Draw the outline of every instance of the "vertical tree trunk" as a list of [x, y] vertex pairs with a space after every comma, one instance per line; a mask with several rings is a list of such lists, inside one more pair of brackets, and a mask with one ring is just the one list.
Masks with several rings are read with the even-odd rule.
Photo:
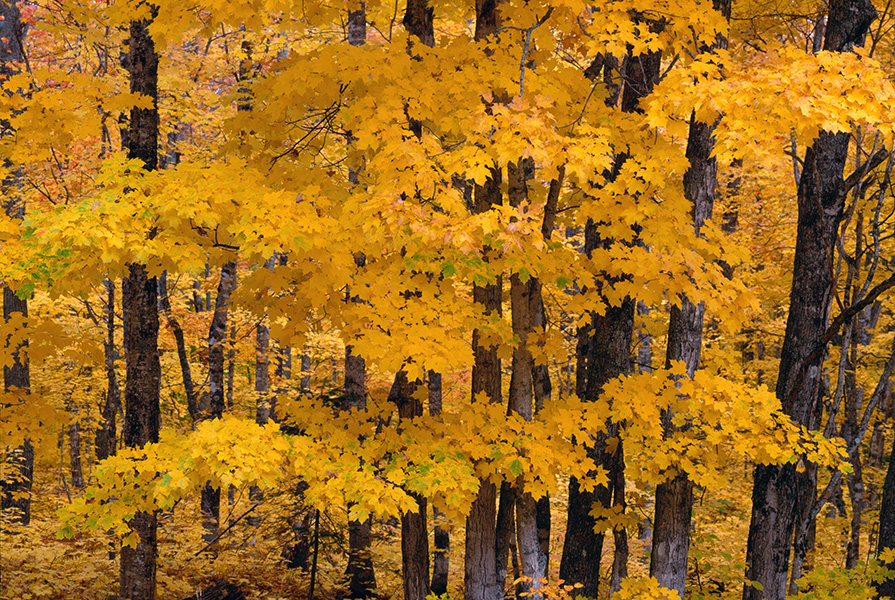
[[[429, 593], [429, 564], [427, 522], [427, 499], [419, 494], [410, 494], [417, 502], [417, 510], [404, 513], [401, 517], [401, 539], [404, 600], [424, 600]], [[415, 395], [421, 381], [409, 381], [405, 372], [401, 370], [396, 376], [389, 394], [389, 401], [396, 404], [401, 422], [423, 415], [423, 404]]]
[[115, 454], [117, 450], [117, 432], [116, 417], [121, 405], [121, 396], [115, 368], [115, 361], [118, 357], [115, 345], [114, 326], [115, 282], [107, 278], [104, 283], [107, 294], [107, 299], [105, 304], [106, 336], [104, 343], [104, 354], [107, 385], [95, 442], [97, 460], [101, 461]]
[[[502, 596], [502, 582], [497, 581], [496, 555], [496, 516], [497, 488], [492, 482], [483, 478], [476, 498], [467, 517], [466, 528], [464, 576], [465, 597], [469, 600], [499, 600]], [[483, 396], [487, 402], [500, 403], [502, 398], [501, 381], [501, 362], [497, 355], [497, 348], [493, 346], [485, 347], [479, 344], [481, 332], [475, 328], [472, 338], [474, 361], [472, 372], [472, 401], [476, 400]], [[500, 169], [492, 169], [492, 175], [483, 186], [475, 186], [475, 210], [479, 213], [487, 212], [492, 206], [501, 204], [501, 193], [500, 189], [501, 173]], [[500, 314], [502, 309], [502, 278], [498, 276], [494, 284], [473, 287], [473, 300], [482, 307], [486, 314]]]
[[[597, 598], [599, 590], [599, 571], [604, 535], [594, 531], [596, 523], [589, 513], [594, 501], [609, 509], [613, 501], [613, 491], [624, 494], [623, 461], [607, 451], [607, 440], [618, 436], [618, 423], [607, 423], [607, 432], [597, 434], [594, 446], [587, 452], [595, 463], [604, 467], [609, 475], [609, 486], [599, 486], [595, 492], [584, 492], [575, 478], [570, 481], [568, 516], [568, 524], [560, 567], [560, 578], [569, 583], [582, 583], [580, 594]], [[608, 306], [603, 315], [592, 314], [590, 324], [580, 328], [578, 333], [576, 387], [577, 396], [588, 401], [597, 400], [605, 382], [630, 371], [635, 301], [627, 296], [618, 306]], [[625, 83], [621, 93], [621, 111], [626, 112], [639, 112], [639, 100], [651, 92], [658, 78], [661, 56], [657, 53], [649, 53], [636, 57], [627, 57], [622, 68], [625, 72]], [[589, 255], [599, 246], [608, 247], [614, 242], [600, 239], [596, 223], [589, 220], [585, 226], [584, 252]], [[623, 572], [622, 559], [626, 560], [627, 544], [620, 537], [613, 563], [613, 572]], [[610, 177], [615, 178], [627, 156], [619, 155]], [[611, 68], [611, 57], [601, 57], [596, 71]], [[614, 105], [616, 94], [610, 94], [607, 104]], [[650, 23], [651, 30], [660, 27], [660, 23]], [[615, 450], [620, 453], [622, 448], [620, 439]], [[605, 280], [604, 285], [611, 286], [614, 282]], [[588, 76], [597, 77], [597, 71]]]
[[84, 481], [81, 457], [81, 444], [80, 425], [79, 421], [75, 420], [69, 426], [68, 430], [70, 457], [70, 466], [72, 485], [77, 488], [83, 488], [85, 484]]
[[[205, 419], [221, 418], [226, 407], [225, 386], [225, 348], [228, 326], [229, 298], [236, 285], [236, 260], [225, 263], [222, 268], [208, 340], [209, 386], [210, 408], [208, 414], [201, 416]], [[207, 482], [201, 494], [201, 509], [203, 516], [203, 541], [207, 544], [211, 544], [218, 538], [220, 531], [220, 505], [221, 489]]]
[[[781, 356], [776, 392], [786, 414], [796, 423], [813, 429], [821, 390], [823, 352], [817, 349], [828, 326], [834, 283], [829, 265], [843, 211], [845, 197], [843, 172], [847, 156], [849, 134], [821, 132], [806, 152], [798, 188], [798, 224], [789, 312]], [[793, 538], [796, 502], [802, 492], [795, 464], [784, 465], [758, 465], [754, 472], [753, 505], [747, 548], [747, 578], [760, 584], [762, 590], [747, 584], [744, 589], [743, 600], [780, 600], [786, 597], [790, 549]], [[842, 51], [853, 44], [861, 44], [877, 12], [868, 0], [831, 0], [824, 43], [824, 51]]]
[[[7, 449], [8, 476], [0, 483], [0, 510], [10, 522], [25, 525], [30, 524], [31, 491], [34, 463], [34, 452], [30, 441], [26, 439], [20, 446]], [[18, 72], [17, 64], [24, 59], [22, 52], [26, 26], [22, 21], [17, 4], [14, 0], [0, 3], [0, 80], [5, 80]], [[14, 352], [14, 364], [10, 367], [4, 367], [4, 388], [7, 393], [18, 389], [23, 399], [30, 391], [30, 371], [27, 358], [19, 355], [18, 348]], [[15, 189], [20, 185], [14, 170], [13, 175], [1, 183], [8, 192], [3, 210], [10, 218], [23, 219], [25, 210], [24, 201]], [[3, 286], [3, 315], [6, 323], [14, 316], [27, 318], [27, 300], [17, 297], [11, 288]], [[9, 123], [4, 123], [4, 128], [8, 127]]]
[[[122, 287], [122, 304], [125, 315], [124, 336], [126, 357], [125, 414], [122, 437], [126, 447], [136, 448], [158, 441], [160, 422], [159, 398], [161, 373], [158, 349], [158, 329], [157, 280], [149, 277], [145, 265], [131, 263]], [[151, 98], [151, 108], [135, 108], [131, 110], [126, 136], [128, 158], [142, 160], [145, 170], [156, 170], [158, 162], [158, 56], [148, 30], [151, 20], [133, 21], [130, 26], [127, 65], [130, 76], [130, 91]], [[154, 600], [156, 595], [157, 521], [155, 513], [140, 513], [131, 520], [130, 526], [140, 539], [136, 548], [122, 547], [120, 561], [120, 596], [136, 600]]]
[[189, 414], [194, 425], [199, 419], [198, 401], [191, 373], [191, 369], [183, 330], [173, 313], [168, 292], [167, 279], [167, 271], [163, 271], [158, 280], [159, 292], [159, 304], [166, 317], [168, 325], [174, 335], [187, 404]]
[[[676, 590], [683, 600], [686, 583], [690, 530], [693, 502], [693, 485], [686, 473], [678, 473], [670, 479], [659, 484], [656, 491], [654, 524], [650, 560], [650, 574], [663, 587]], [[717, 163], [712, 154], [714, 125], [698, 122], [692, 114], [686, 154], [690, 165], [683, 179], [685, 195], [692, 204], [691, 212], [695, 233], [699, 236], [704, 221], [711, 218], [714, 206], [715, 192], [717, 185]], [[666, 368], [670, 368], [673, 361], [683, 361], [688, 375], [691, 379], [699, 368], [703, 334], [704, 304], [693, 304], [687, 297], [682, 297], [680, 307], [671, 307], [666, 357]], [[731, 0], [713, 0], [713, 8], [730, 20]], [[669, 409], [662, 414], [665, 435], [671, 435], [675, 430], [671, 422], [673, 415]], [[710, 49], [727, 48], [727, 40], [720, 36]]]
[[[534, 363], [527, 339], [535, 326], [537, 312], [541, 305], [540, 298], [534, 297], [541, 292], [537, 282], [534, 278], [523, 282], [517, 273], [510, 277], [511, 317], [513, 331], [519, 342], [513, 352], [512, 371], [509, 394], [509, 409], [528, 421], [532, 420], [534, 413]], [[517, 490], [515, 500], [517, 546], [522, 575], [530, 580], [522, 585], [523, 594], [531, 594], [535, 600], [540, 599], [541, 580], [546, 578], [547, 559], [541, 548], [538, 536], [536, 500], [525, 489], [522, 477], [513, 484]], [[527, 197], [527, 186], [522, 161], [518, 163], [509, 163], [507, 168], [508, 198], [511, 205], [518, 208]]]
[[[366, 598], [372, 595], [372, 591], [376, 588], [375, 572], [370, 552], [372, 519], [368, 518], [364, 521], [349, 521], [348, 562], [346, 573], [349, 577], [349, 592], [351, 598]], [[362, 409], [366, 407], [366, 379], [365, 362], [363, 357], [352, 354], [352, 347], [347, 345], [345, 353], [345, 386], [341, 410]]]
[[300, 365], [301, 371], [300, 390], [304, 393], [309, 393], [311, 389], [311, 362], [310, 355], [303, 353], [301, 357]]
[[[433, 507], [434, 539], [434, 549], [432, 575], [430, 587], [430, 592], [435, 595], [442, 595], [447, 593], [449, 566], [450, 538], [449, 530], [444, 524], [444, 516], [438, 509]], [[439, 417], [442, 413], [442, 375], [429, 369], [427, 376], [429, 411], [430, 416]]]
[[[895, 513], [895, 438], [893, 438], [892, 448], [890, 455], [880, 503], [877, 555], [888, 549], [895, 549], [895, 521], [892, 517]], [[876, 584], [877, 598], [889, 597], [895, 599], [895, 576], [891, 576]], [[895, 561], [891, 561], [885, 566], [889, 569], [895, 571]]]

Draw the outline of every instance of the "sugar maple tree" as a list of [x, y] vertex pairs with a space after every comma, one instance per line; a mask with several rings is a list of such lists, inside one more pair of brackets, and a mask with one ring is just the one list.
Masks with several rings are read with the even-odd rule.
[[[255, 505], [298, 487], [301, 502], [321, 511], [347, 505], [351, 523], [402, 516], [402, 567], [406, 600], [428, 593], [427, 503], [464, 531], [463, 593], [468, 600], [503, 598], [511, 546], [526, 593], [552, 595], [543, 509], [568, 512], [559, 574], [586, 596], [655, 597], [688, 592], [690, 526], [694, 491], [730, 486], [742, 461], [757, 465], [744, 595], [784, 598], [794, 533], [798, 578], [824, 496], [817, 467], [854, 468], [874, 409], [857, 416], [859, 387], [876, 388], [865, 408], [884, 403], [893, 360], [866, 362], [847, 392], [821, 389], [825, 372], [846, 386], [845, 369], [858, 374], [858, 341], [846, 349], [862, 310], [879, 303], [871, 344], [890, 357], [891, 186], [895, 92], [892, 82], [889, 8], [845, 0], [784, 20], [748, 3], [733, 8], [751, 27], [728, 26], [731, 6], [683, 2], [477, 2], [473, 5], [286, 2], [66, 2], [24, 4], [30, 34], [9, 39], [2, 94], [4, 197], [28, 208], [3, 220], [0, 263], [10, 302], [30, 297], [41, 309], [24, 318], [5, 313], [6, 366], [26, 352], [33, 372], [31, 397], [9, 389], [4, 401], [3, 440], [9, 449], [42, 439], [80, 406], [79, 424], [113, 432], [107, 403], [98, 411], [85, 394], [124, 378], [123, 449], [95, 466], [93, 485], [60, 512], [60, 534], [70, 538], [80, 527], [121, 536], [121, 596], [156, 598], [156, 518], [186, 498], [242, 489]], [[325, 331], [337, 336], [336, 351], [349, 347], [342, 390], [333, 377], [328, 395], [311, 394], [294, 380], [264, 385], [271, 338], [283, 348], [306, 348]], [[769, 331], [784, 338], [776, 396], [737, 364], [736, 351]], [[628, 576], [628, 537], [655, 488], [652, 581]], [[469, 386], [442, 413], [423, 414], [427, 377], [470, 373]], [[550, 367], [567, 363], [573, 350], [577, 364], [575, 394], [550, 393]], [[634, 366], [634, 327], [649, 333], [665, 367]], [[115, 311], [108, 292], [121, 279], [125, 360], [115, 361]], [[224, 408], [224, 360], [258, 378], [235, 376], [232, 408]], [[613, 531], [611, 575], [603, 577], [601, 551], [607, 531]], [[59, 364], [88, 370], [77, 394]], [[10, 477], [31, 477], [9, 450]], [[259, 417], [274, 389], [276, 423]], [[204, 391], [217, 419], [199, 421]], [[205, 536], [206, 547], [224, 535], [214, 525]], [[881, 28], [861, 47], [876, 15]], [[89, 308], [66, 322], [60, 311]], [[806, 264], [805, 243], [820, 244]], [[781, 223], [797, 199], [798, 217]], [[807, 231], [827, 218], [823, 235]], [[353, 580], [353, 595], [372, 593]]]

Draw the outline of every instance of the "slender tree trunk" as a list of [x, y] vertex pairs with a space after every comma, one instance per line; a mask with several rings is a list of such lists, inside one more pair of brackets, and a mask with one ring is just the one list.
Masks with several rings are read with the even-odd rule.
[[197, 396], [191, 373], [191, 369], [183, 330], [173, 313], [168, 292], [167, 277], [167, 271], [163, 271], [158, 280], [159, 290], [159, 301], [161, 309], [165, 314], [168, 325], [174, 336], [187, 403], [188, 411], [194, 425], [200, 419]]
[[301, 373], [300, 390], [304, 393], [309, 393], [311, 389], [311, 362], [310, 355], [305, 353], [302, 354], [300, 363]]
[[[30, 523], [32, 481], [34, 464], [34, 452], [30, 441], [26, 439], [19, 446], [7, 449], [7, 477], [0, 482], [0, 510], [11, 523], [26, 525]], [[0, 2], [0, 81], [4, 81], [18, 72], [18, 64], [24, 60], [23, 51], [26, 26], [22, 21], [16, 1]], [[14, 352], [14, 364], [4, 368], [4, 389], [8, 393], [18, 389], [22, 399], [30, 393], [30, 371], [27, 357], [20, 356], [18, 347]], [[17, 190], [21, 183], [14, 170], [13, 174], [2, 183], [6, 197], [3, 209], [8, 218], [23, 219], [25, 211], [25, 205]], [[3, 315], [6, 323], [15, 316], [27, 318], [27, 300], [17, 297], [11, 288], [3, 286]], [[4, 120], [4, 130], [10, 124]], [[27, 341], [21, 346], [27, 347]]]
[[[444, 523], [444, 516], [438, 509], [433, 507], [434, 539], [434, 550], [432, 574], [430, 592], [435, 595], [442, 595], [447, 593], [449, 566], [450, 538], [449, 530]], [[442, 413], [442, 374], [429, 370], [427, 376], [429, 412], [431, 416], [440, 417]]]
[[84, 487], [84, 481], [81, 457], [81, 444], [80, 425], [79, 421], [75, 420], [69, 426], [68, 430], [69, 444], [70, 468], [72, 483], [73, 486], [79, 489]]
[[[846, 163], [849, 134], [821, 132], [806, 153], [798, 188], [798, 224], [789, 315], [782, 350], [776, 392], [786, 414], [797, 424], [813, 429], [821, 391], [823, 348], [818, 348], [828, 326], [834, 282], [829, 264], [843, 212], [845, 196], [843, 171]], [[744, 588], [743, 600], [780, 600], [786, 597], [790, 549], [793, 539], [797, 500], [804, 491], [799, 484], [795, 464], [758, 465], [754, 472], [753, 505], [747, 548], [747, 579], [758, 582], [762, 589], [747, 584]], [[831, 0], [823, 50], [842, 51], [854, 44], [862, 44], [869, 25], [876, 18], [876, 11], [869, 0]]]
[[121, 406], [121, 395], [116, 373], [115, 364], [118, 354], [116, 349], [114, 332], [115, 324], [114, 312], [115, 300], [115, 283], [110, 279], [105, 279], [104, 284], [107, 294], [107, 299], [105, 305], [106, 335], [104, 342], [104, 353], [106, 377], [107, 382], [104, 400], [96, 435], [95, 447], [97, 460], [101, 461], [115, 454], [117, 450], [117, 431], [116, 416]]
[[[156, 279], [148, 277], [145, 265], [132, 263], [122, 286], [122, 306], [125, 314], [124, 335], [126, 372], [125, 401], [125, 416], [122, 436], [125, 447], [138, 448], [158, 441], [160, 422], [159, 398], [161, 373], [158, 348], [159, 327]], [[130, 23], [127, 64], [130, 75], [130, 91], [151, 99], [151, 108], [132, 108], [126, 135], [128, 158], [142, 160], [145, 170], [156, 170], [158, 163], [158, 57], [149, 31], [150, 19]], [[157, 521], [155, 513], [140, 512], [130, 522], [131, 529], [141, 538], [136, 548], [123, 547], [120, 556], [120, 596], [134, 600], [154, 600], [156, 595]]]
[[[490, 481], [482, 478], [477, 495], [467, 517], [464, 562], [464, 596], [466, 600], [499, 600], [503, 597], [502, 582], [497, 581], [496, 551], [496, 519], [497, 487]], [[502, 402], [501, 377], [501, 365], [496, 346], [480, 346], [481, 330], [475, 329], [472, 336], [474, 359], [471, 388], [473, 402], [482, 399], [487, 402], [498, 403]], [[484, 185], [476, 185], [474, 191], [474, 213], [486, 213], [493, 206], [502, 204], [501, 187], [501, 172], [499, 168], [492, 168], [491, 175]], [[498, 0], [476, 0], [475, 42], [481, 41], [496, 33], [498, 26]], [[502, 314], [502, 279], [499, 275], [493, 284], [473, 287], [473, 301], [480, 306], [486, 314]], [[485, 248], [485, 256], [489, 249]]]
[[[537, 311], [541, 308], [540, 288], [536, 279], [522, 280], [515, 272], [510, 279], [510, 289], [513, 333], [520, 340], [513, 353], [509, 400], [509, 409], [530, 422], [534, 415], [534, 362], [528, 345], [528, 337], [536, 326]], [[522, 585], [523, 592], [536, 600], [540, 597], [541, 581], [546, 578], [547, 557], [543, 552], [538, 535], [536, 501], [526, 489], [520, 476], [513, 485], [517, 488], [515, 502], [517, 548], [519, 553], [522, 576], [531, 579]], [[509, 203], [516, 208], [528, 197], [524, 166], [521, 162], [508, 164], [507, 171]]]
[[[222, 268], [208, 340], [209, 390], [210, 403], [209, 412], [201, 417], [207, 419], [221, 418], [226, 407], [225, 386], [225, 347], [228, 328], [229, 298], [236, 285], [236, 260], [225, 263]], [[203, 516], [203, 541], [207, 544], [213, 544], [220, 534], [220, 507], [221, 489], [207, 482], [201, 494], [201, 509]]]
[[[349, 592], [351, 598], [366, 598], [372, 595], [372, 591], [376, 588], [375, 572], [370, 552], [372, 520], [369, 518], [364, 521], [349, 521], [348, 562], [346, 573], [349, 577]], [[362, 409], [366, 407], [366, 377], [365, 362], [362, 357], [352, 354], [352, 346], [347, 346], [345, 356], [345, 386], [341, 410]]]

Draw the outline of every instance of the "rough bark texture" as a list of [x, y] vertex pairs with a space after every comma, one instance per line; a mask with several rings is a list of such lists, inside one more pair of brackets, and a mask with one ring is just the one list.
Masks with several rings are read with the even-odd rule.
[[[693, 486], [686, 473], [681, 473], [657, 486], [656, 492], [654, 526], [650, 559], [650, 575], [656, 578], [661, 586], [676, 590], [683, 599], [686, 583], [690, 528], [693, 500]], [[695, 233], [699, 235], [703, 223], [712, 216], [717, 180], [717, 162], [711, 155], [714, 143], [712, 136], [714, 127], [695, 120], [692, 115], [686, 155], [690, 164], [683, 181], [685, 194], [690, 201]], [[703, 303], [695, 304], [684, 296], [680, 306], [671, 308], [666, 357], [666, 367], [670, 367], [673, 361], [682, 361], [686, 366], [688, 376], [692, 378], [699, 367], [702, 343], [704, 308]], [[672, 412], [666, 409], [663, 413], [663, 428], [666, 434], [673, 433]], [[728, 0], [724, 16], [729, 17], [730, 5]]]
[[[894, 437], [882, 493], [879, 515], [880, 515], [879, 524], [877, 550], [877, 555], [888, 549], [895, 549], [895, 521], [892, 517], [895, 513], [895, 439]], [[895, 575], [877, 584], [876, 588], [877, 598], [888, 597], [895, 598]], [[888, 569], [895, 570], [895, 560], [887, 565]]]
[[434, 11], [432, 7], [428, 5], [428, 0], [407, 0], [406, 9], [403, 19], [403, 23], [408, 33], [416, 36], [422, 44], [431, 47], [435, 45], [433, 18], [434, 16]]
[[[126, 358], [125, 414], [122, 437], [125, 447], [137, 448], [158, 440], [160, 421], [159, 399], [161, 374], [158, 349], [158, 326], [157, 280], [148, 277], [145, 266], [138, 264], [129, 264], [129, 274], [122, 285], [122, 305], [125, 316], [124, 339]], [[128, 46], [127, 65], [130, 75], [130, 91], [151, 98], [151, 108], [132, 108], [126, 137], [128, 158], [141, 160], [146, 170], [156, 170], [158, 162], [158, 56], [148, 30], [150, 19], [131, 22]], [[131, 600], [154, 600], [156, 595], [157, 522], [155, 513], [138, 513], [129, 525], [141, 538], [136, 548], [122, 547], [120, 562], [120, 595]]]
[[[512, 368], [509, 395], [509, 410], [516, 413], [527, 421], [531, 421], [534, 414], [534, 363], [531, 352], [527, 345], [529, 335], [535, 326], [535, 321], [540, 299], [533, 296], [541, 291], [534, 278], [524, 282], [515, 273], [510, 277], [511, 315], [512, 329], [519, 342], [513, 351]], [[515, 502], [517, 547], [522, 575], [531, 579], [522, 585], [523, 593], [532, 594], [535, 599], [540, 598], [541, 579], [546, 577], [547, 560], [541, 549], [538, 537], [536, 501], [525, 489], [521, 476], [514, 484], [516, 488]], [[522, 162], [507, 164], [508, 200], [512, 206], [520, 206], [527, 197], [527, 187]]]
[[[7, 476], [0, 484], [0, 511], [10, 511], [5, 516], [10, 522], [25, 525], [30, 524], [31, 490], [34, 461], [34, 450], [28, 439], [19, 446], [7, 449]], [[27, 26], [23, 23], [16, 1], [0, 3], [0, 81], [4, 80], [18, 72], [17, 64], [23, 60], [23, 42]], [[28, 360], [20, 357], [16, 349], [13, 367], [4, 367], [4, 389], [8, 392], [15, 388], [19, 389], [24, 396], [30, 392], [30, 374]], [[1, 184], [8, 193], [3, 208], [8, 217], [22, 219], [25, 211], [24, 201], [15, 190], [20, 183], [13, 170], [13, 175]], [[13, 315], [27, 317], [27, 300], [18, 298], [11, 289], [3, 287], [3, 308], [4, 320], [8, 321]], [[4, 129], [11, 132], [8, 122], [4, 122]]]
[[[429, 593], [429, 563], [427, 521], [427, 501], [425, 497], [417, 494], [409, 493], [417, 502], [418, 509], [401, 515], [401, 539], [404, 600], [424, 600]], [[409, 381], [405, 371], [400, 371], [395, 377], [388, 399], [397, 406], [400, 421], [409, 420], [423, 415], [423, 404], [415, 395], [422, 381]]]
[[[560, 567], [560, 578], [567, 583], [582, 583], [580, 594], [590, 597], [598, 597], [600, 560], [605, 534], [595, 532], [596, 523], [589, 513], [594, 503], [598, 502], [604, 507], [610, 507], [613, 501], [613, 491], [619, 486], [623, 499], [624, 481], [617, 476], [623, 467], [621, 442], [617, 445], [618, 459], [607, 451], [606, 441], [618, 435], [618, 423], [608, 423], [606, 433], [597, 433], [595, 446], [588, 449], [588, 454], [595, 463], [604, 467], [609, 474], [609, 487], [599, 486], [595, 492], [584, 492], [575, 478], [570, 481], [568, 515], [568, 524]], [[576, 394], [584, 400], [593, 401], [598, 398], [605, 383], [614, 377], [629, 372], [631, 365], [630, 351], [633, 334], [635, 301], [628, 297], [619, 305], [608, 307], [603, 315], [592, 314], [590, 324], [579, 329], [576, 353]], [[629, 57], [624, 61], [625, 83], [621, 95], [621, 109], [625, 112], [637, 112], [640, 99], [650, 93], [659, 75], [660, 57], [658, 53], [648, 53], [635, 58]], [[608, 247], [613, 241], [599, 239], [596, 222], [588, 221], [585, 227], [585, 240], [584, 251], [588, 255], [599, 246]], [[600, 72], [612, 68], [607, 62], [610, 57], [602, 57], [592, 63], [592, 76], [596, 77]], [[626, 543], [620, 547], [617, 543], [617, 553], [612, 572], [619, 574], [623, 569], [619, 559], [626, 554]], [[626, 157], [618, 156], [611, 178], [615, 176]], [[606, 103], [614, 103], [615, 99], [612, 93]], [[613, 285], [607, 280], [604, 285]]]
[[[438, 509], [433, 507], [434, 539], [434, 547], [432, 573], [430, 588], [431, 594], [440, 595], [447, 593], [449, 568], [450, 534], [444, 522], [444, 516]], [[442, 414], [442, 375], [429, 369], [427, 376], [429, 415], [437, 417]]]
[[[496, 516], [497, 488], [493, 483], [482, 479], [478, 494], [467, 517], [466, 528], [464, 578], [465, 597], [469, 600], [497, 600], [502, 598], [503, 590], [497, 579], [495, 550], [496, 546]], [[497, 355], [497, 348], [493, 346], [485, 347], [480, 345], [481, 332], [475, 328], [472, 338], [474, 361], [472, 372], [472, 398], [475, 402], [478, 396], [484, 395], [485, 401], [500, 403], [502, 398], [501, 381], [501, 362]], [[501, 173], [500, 169], [492, 169], [491, 176], [483, 186], [475, 186], [475, 212], [486, 213], [492, 206], [501, 204], [501, 193], [500, 189]], [[502, 279], [498, 276], [494, 284], [473, 287], [473, 301], [480, 305], [486, 314], [500, 314], [502, 301]], [[486, 256], [490, 249], [485, 248]]]
[[[21, 445], [7, 450], [7, 459], [8, 473], [0, 485], [0, 508], [11, 522], [26, 525], [30, 524], [31, 492], [34, 464], [34, 450], [29, 440], [25, 440]], [[4, 367], [4, 391], [18, 390], [23, 399], [30, 393], [30, 370], [27, 358], [20, 355], [16, 348], [13, 366]], [[9, 287], [3, 287], [3, 306], [4, 320], [20, 316], [27, 318], [27, 301], [17, 297]], [[28, 346], [26, 341], [20, 348]]]
[[[806, 153], [798, 188], [798, 224], [789, 312], [781, 356], [776, 392], [786, 414], [796, 423], [813, 429], [822, 385], [822, 352], [815, 352], [829, 324], [833, 285], [830, 261], [844, 207], [843, 172], [847, 156], [849, 133], [821, 133]], [[781, 465], [758, 465], [754, 472], [753, 505], [747, 548], [747, 579], [759, 582], [763, 590], [748, 585], [744, 587], [743, 600], [778, 600], [786, 597], [790, 550], [796, 517], [796, 501], [802, 491], [794, 464]], [[831, 0], [823, 50], [841, 51], [862, 43], [868, 27], [877, 14], [869, 0]], [[806, 364], [807, 358], [818, 357], [812, 364]]]
[[[236, 284], [236, 261], [231, 261], [222, 266], [213, 315], [208, 338], [209, 390], [210, 405], [208, 413], [199, 416], [205, 419], [221, 418], [226, 407], [225, 386], [225, 348], [227, 336], [229, 307], [229, 298]], [[203, 489], [201, 496], [201, 509], [203, 516], [203, 541], [207, 544], [211, 544], [218, 538], [220, 531], [220, 505], [221, 489], [208, 483]]]
[[115, 454], [117, 450], [117, 429], [116, 418], [121, 406], [121, 394], [114, 363], [118, 357], [114, 339], [115, 317], [114, 309], [115, 303], [115, 283], [107, 278], [104, 283], [107, 295], [105, 306], [106, 337], [104, 341], [104, 357], [107, 383], [99, 422], [97, 428], [95, 445], [97, 461], [101, 461]]
[[[143, 265], [130, 264], [128, 277], [123, 281], [122, 300], [125, 311], [126, 382], [125, 391], [125, 416], [122, 435], [125, 447], [139, 448], [148, 443], [158, 443], [160, 420], [159, 394], [161, 373], [158, 350], [157, 281], [149, 278]], [[157, 525], [155, 513], [138, 513], [130, 523], [131, 528], [141, 537], [136, 548], [122, 547], [120, 563], [121, 596], [135, 600], [154, 600], [156, 587]], [[145, 22], [141, 28], [145, 36]]]
[[[375, 573], [370, 553], [372, 520], [368, 519], [362, 522], [349, 520], [348, 561], [346, 573], [349, 577], [349, 592], [351, 598], [366, 598], [372, 595], [372, 591], [376, 588]], [[363, 409], [366, 405], [366, 375], [364, 358], [351, 354], [351, 345], [346, 348], [345, 367], [345, 380], [344, 395], [341, 402], [341, 410], [347, 410], [352, 408]]]

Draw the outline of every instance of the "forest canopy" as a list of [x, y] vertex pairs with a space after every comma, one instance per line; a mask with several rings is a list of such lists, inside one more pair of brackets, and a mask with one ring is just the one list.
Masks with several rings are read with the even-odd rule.
[[507, 0], [378, 2], [139, 0], [0, 0], [0, 264], [4, 382], [0, 416], [0, 598], [269, 598], [540, 599], [895, 598], [895, 304], [895, 188], [895, 5], [883, 0], [760, 2], [752, 0]]

